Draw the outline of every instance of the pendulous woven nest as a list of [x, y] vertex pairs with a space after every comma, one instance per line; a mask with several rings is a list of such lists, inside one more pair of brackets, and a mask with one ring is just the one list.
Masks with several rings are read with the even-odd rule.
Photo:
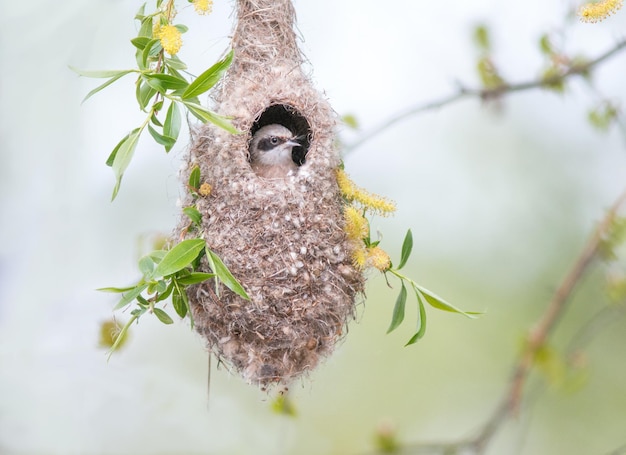
[[[243, 134], [233, 135], [208, 123], [195, 133], [183, 179], [187, 181], [190, 169], [200, 166], [202, 183], [209, 183], [213, 189], [208, 197], [194, 199], [188, 194], [184, 205], [195, 204], [203, 216], [201, 234], [210, 249], [219, 255], [250, 296], [249, 302], [221, 285], [217, 296], [214, 282], [210, 281], [189, 288], [188, 295], [197, 331], [205, 338], [210, 351], [250, 382], [265, 387], [274, 384], [284, 385], [313, 369], [324, 356], [328, 355], [345, 332], [347, 323], [354, 315], [355, 298], [363, 291], [364, 278], [351, 262], [351, 248], [343, 228], [343, 201], [337, 185], [335, 170], [341, 161], [333, 142], [337, 117], [324, 97], [316, 91], [301, 68], [303, 58], [297, 46], [293, 28], [295, 14], [290, 0], [238, 0], [236, 29], [233, 38], [234, 61], [213, 98], [215, 111], [233, 118], [233, 123]], [[265, 179], [256, 175], [250, 167], [248, 147], [252, 136], [262, 126], [279, 122], [304, 139], [303, 147], [294, 149], [294, 161], [300, 166], [296, 175], [283, 179]], [[197, 237], [198, 232], [185, 232], [189, 220], [182, 216], [178, 236]]]

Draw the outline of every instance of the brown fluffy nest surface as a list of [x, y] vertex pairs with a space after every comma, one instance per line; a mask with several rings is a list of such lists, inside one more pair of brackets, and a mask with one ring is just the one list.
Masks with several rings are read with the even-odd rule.
[[[200, 234], [215, 253], [219, 255], [250, 296], [249, 302], [220, 284], [217, 294], [213, 280], [189, 288], [188, 294], [197, 330], [206, 340], [210, 350], [250, 382], [264, 387], [273, 384], [284, 384], [312, 370], [321, 358], [329, 354], [346, 329], [346, 324], [353, 317], [355, 298], [363, 289], [363, 275], [352, 265], [350, 246], [343, 228], [343, 202], [336, 183], [335, 170], [341, 161], [334, 146], [335, 114], [323, 96], [315, 90], [301, 69], [302, 57], [297, 47], [293, 30], [294, 12], [289, 0], [238, 0], [238, 24], [233, 39], [234, 61], [213, 100], [215, 111], [231, 117], [242, 134], [233, 135], [208, 123], [195, 134], [183, 178], [185, 182], [193, 166], [200, 166], [202, 183], [210, 184], [213, 191], [206, 197], [195, 199], [188, 195], [184, 205], [195, 204], [203, 216]], [[252, 136], [257, 129], [269, 123], [281, 123], [305, 138], [302, 148], [294, 159], [300, 166], [295, 176], [277, 180], [258, 177], [250, 168], [248, 148]], [[189, 221], [183, 216], [179, 231], [188, 237], [198, 237], [198, 231], [184, 231]]]

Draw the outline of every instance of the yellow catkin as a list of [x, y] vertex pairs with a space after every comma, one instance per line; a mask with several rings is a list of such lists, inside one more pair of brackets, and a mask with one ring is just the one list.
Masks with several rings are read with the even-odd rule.
[[168, 54], [173, 55], [177, 54], [180, 49], [182, 45], [182, 38], [181, 33], [175, 26], [171, 25], [166, 25], [159, 28], [157, 37], [160, 39], [161, 44], [163, 48]]
[[157, 18], [154, 19], [152, 33], [153, 37], [158, 38], [161, 32], [161, 26], [160, 21], [157, 16]]
[[213, 0], [195, 0], [193, 1], [194, 7], [197, 13], [203, 15], [207, 15], [211, 13], [212, 12], [213, 4]]
[[386, 271], [391, 266], [391, 261], [389, 255], [383, 250], [377, 246], [375, 247], [367, 249], [367, 255], [366, 264], [375, 268], [381, 271]]
[[579, 8], [578, 14], [582, 22], [586, 22], [595, 23], [603, 20], [620, 9], [623, 5], [623, 0], [604, 0], [596, 3], [587, 3]]
[[341, 192], [344, 197], [349, 200], [353, 200], [354, 192], [355, 185], [350, 179], [343, 169], [337, 167], [336, 172], [336, 176], [338, 185]]
[[372, 212], [385, 216], [395, 212], [396, 208], [395, 204], [391, 201], [385, 198], [375, 194], [373, 194], [359, 188], [359, 191], [356, 192], [354, 200], [362, 204], [367, 209]]
[[348, 176], [343, 169], [338, 168], [336, 171], [337, 182], [342, 195], [349, 201], [353, 201], [359, 203], [367, 210], [384, 216], [395, 212], [396, 208], [394, 203], [383, 197], [370, 193], [362, 188], [358, 187]]
[[204, 197], [209, 196], [212, 190], [212, 186], [211, 185], [207, 183], [203, 183], [200, 187], [198, 191], [199, 194]]
[[352, 262], [355, 268], [359, 270], [363, 270], [366, 266], [367, 261], [368, 257], [368, 253], [366, 248], [362, 241], [353, 244], [352, 258]]
[[349, 240], [361, 240], [368, 236], [369, 230], [368, 221], [363, 216], [360, 210], [352, 206], [347, 206], [344, 211], [345, 225], [345, 231]]

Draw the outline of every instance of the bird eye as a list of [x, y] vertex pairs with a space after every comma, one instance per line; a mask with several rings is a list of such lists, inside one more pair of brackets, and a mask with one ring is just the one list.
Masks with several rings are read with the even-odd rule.
[[270, 142], [275, 145], [278, 144], [279, 141], [277, 137], [275, 136], [271, 136], [270, 138]]

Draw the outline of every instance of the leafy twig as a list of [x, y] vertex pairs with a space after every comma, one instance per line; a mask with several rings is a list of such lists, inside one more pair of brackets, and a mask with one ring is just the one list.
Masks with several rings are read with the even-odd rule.
[[[182, 119], [180, 108], [185, 109], [205, 124], [209, 122], [233, 134], [238, 134], [238, 130], [232, 125], [229, 118], [220, 115], [202, 106], [198, 97], [213, 88], [224, 74], [232, 62], [233, 56], [232, 51], [196, 78], [192, 77], [190, 82], [182, 73], [187, 69], [187, 65], [176, 56], [182, 42], [180, 35], [187, 31], [187, 27], [181, 24], [174, 25], [171, 23], [175, 15], [174, 0], [170, 0], [163, 7], [163, 0], [156, 0], [156, 12], [147, 15], [145, 3], [135, 17], [141, 24], [138, 36], [131, 40], [135, 53], [138, 68], [115, 71], [87, 71], [70, 67], [74, 71], [81, 76], [108, 79], [88, 93], [84, 101], [128, 74], [136, 74], [136, 98], [140, 109], [148, 114], [141, 126], [134, 129], [121, 140], [109, 155], [106, 164], [113, 169], [116, 181], [111, 199], [117, 197], [123, 176], [132, 159], [141, 135], [146, 129], [156, 142], [164, 147], [166, 152], [170, 151], [178, 140]], [[166, 107], [165, 103], [170, 103], [163, 123], [157, 117]], [[198, 9], [205, 11], [207, 7]]]
[[439, 99], [412, 107], [398, 113], [363, 135], [354, 142], [345, 147], [345, 153], [352, 151], [392, 126], [408, 118], [419, 114], [438, 109], [462, 100], [472, 98], [478, 98], [482, 100], [496, 99], [509, 94], [534, 89], [555, 86], [561, 84], [571, 76], [587, 74], [597, 66], [626, 48], [626, 39], [622, 39], [613, 47], [592, 60], [582, 62], [574, 61], [565, 71], [545, 77], [515, 84], [503, 83], [499, 86], [486, 88], [469, 88], [459, 84], [458, 90], [454, 93]]
[[[182, 210], [190, 218], [190, 224], [185, 230], [180, 242], [168, 250], [158, 249], [141, 258], [138, 263], [142, 277], [135, 285], [123, 288], [115, 287], [100, 288], [100, 291], [122, 294], [120, 299], [114, 310], [125, 308], [135, 302], [135, 308], [130, 312], [131, 318], [114, 338], [109, 351], [109, 357], [121, 345], [128, 330], [146, 312], [153, 313], [163, 324], [171, 324], [174, 320], [162, 309], [154, 306], [160, 302], [164, 302], [171, 297], [172, 306], [181, 319], [189, 317], [190, 327], [194, 327], [193, 316], [187, 294], [187, 287], [215, 278], [215, 289], [218, 293], [220, 283], [244, 299], [249, 300], [250, 298], [244, 288], [228, 269], [219, 256], [209, 248], [202, 237], [184, 239], [189, 230], [201, 228], [202, 216], [194, 204]], [[207, 183], [201, 184], [200, 168], [196, 165], [191, 171], [187, 186], [194, 200], [200, 197], [206, 197], [210, 192], [210, 187]], [[201, 265], [201, 258], [205, 258], [212, 273], [206, 273]]]
[[411, 253], [413, 245], [412, 233], [409, 228], [403, 242], [401, 253], [401, 258], [398, 266], [394, 267], [390, 264], [388, 268], [384, 270], [385, 278], [387, 278], [387, 273], [396, 277], [401, 280], [401, 289], [394, 306], [391, 323], [387, 331], [388, 334], [400, 326], [404, 319], [407, 296], [407, 284], [413, 290], [418, 304], [418, 315], [417, 319], [416, 330], [405, 346], [414, 344], [425, 335], [426, 327], [426, 319], [425, 302], [434, 308], [445, 311], [461, 314], [468, 317], [472, 318], [481, 313], [473, 312], [467, 312], [460, 309], [451, 304], [431, 291], [420, 285], [399, 271], [405, 266]]

